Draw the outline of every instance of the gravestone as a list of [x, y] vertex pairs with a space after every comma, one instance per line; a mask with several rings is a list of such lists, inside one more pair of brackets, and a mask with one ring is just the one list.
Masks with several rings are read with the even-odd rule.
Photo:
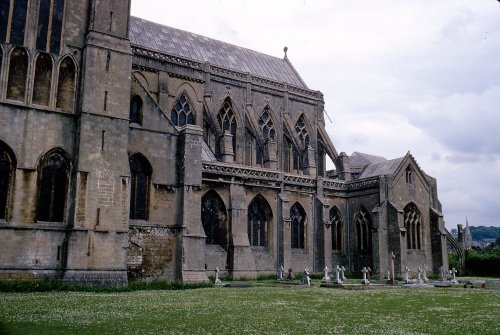
[[309, 276], [309, 272], [307, 268], [308, 267], [305, 267], [303, 273], [303, 277], [301, 283], [302, 284], [307, 286], [311, 286], [311, 281]]
[[219, 277], [219, 273], [220, 271], [218, 267], [216, 267], [215, 278], [215, 285], [223, 285], [223, 284]]
[[336, 279], [335, 283], [338, 284], [342, 284], [343, 282], [340, 276], [340, 267], [337, 265], [335, 269], [336, 275]]
[[367, 275], [369, 272], [369, 270], [365, 267], [363, 267], [362, 271], [363, 275], [363, 279], [361, 283], [365, 285], [368, 285], [369, 284], [369, 280], [367, 279]]
[[423, 283], [421, 276], [422, 274], [422, 270], [419, 266], [418, 268], [417, 279], [417, 283], [419, 283], [419, 284]]
[[453, 267], [450, 271], [450, 273], [452, 276], [452, 278], [451, 282], [455, 284], [459, 283], [458, 282], [456, 279], [456, 274], [458, 271], [454, 268]]
[[325, 265], [324, 271], [324, 275], [322, 279], [323, 280], [321, 281], [326, 283], [331, 281], [331, 280], [328, 274], [328, 269]]
[[427, 272], [428, 268], [427, 265], [424, 265], [423, 268], [423, 278], [422, 278], [425, 283], [426, 283], [430, 280], [427, 277]]
[[404, 283], [407, 284], [409, 283], [409, 273], [410, 269], [406, 266], [405, 265], [404, 272]]
[[287, 278], [285, 278], [289, 281], [292, 281], [293, 279], [292, 269], [290, 267], [288, 271]]
[[343, 265], [341, 268], [341, 279], [343, 283], [347, 282], [347, 278], [345, 276], [345, 268]]
[[282, 282], [283, 278], [284, 269], [282, 265], [281, 264], [278, 268], [277, 273], [277, 280]]

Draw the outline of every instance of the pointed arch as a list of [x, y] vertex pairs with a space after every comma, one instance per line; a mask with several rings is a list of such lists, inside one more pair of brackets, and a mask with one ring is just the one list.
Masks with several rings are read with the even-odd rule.
[[365, 207], [361, 206], [356, 213], [354, 219], [355, 230], [356, 232], [357, 250], [360, 251], [370, 252], [372, 244], [371, 236], [372, 222], [370, 214]]
[[74, 109], [74, 105], [76, 86], [76, 82], [77, 68], [74, 61], [70, 56], [65, 56], [62, 60], [59, 65], [58, 84], [56, 106], [56, 108], [60, 108], [63, 112], [72, 113]]
[[53, 222], [63, 222], [65, 217], [68, 190], [69, 186], [69, 178], [71, 170], [71, 165], [69, 157], [63, 149], [59, 148], [55, 148], [46, 153], [40, 160], [38, 166], [38, 194], [37, 204], [36, 221]]
[[228, 222], [228, 217], [226, 208], [223, 201], [217, 192], [213, 190], [209, 190], [202, 198], [201, 203], [201, 213], [202, 223], [206, 236], [206, 244], [214, 245], [218, 245], [227, 250], [229, 242], [228, 233], [229, 235]]
[[152, 177], [152, 173], [153, 171], [151, 165], [145, 156], [140, 153], [135, 153], [129, 157], [129, 161], [131, 173], [131, 183], [130, 206], [130, 212], [129, 217], [133, 220], [148, 220], [149, 216], [150, 188]]
[[285, 135], [283, 142], [283, 169], [285, 172], [289, 172], [298, 174], [302, 174], [303, 167], [302, 156], [297, 148], [293, 142], [289, 137]]
[[142, 100], [138, 95], [134, 95], [131, 99], [130, 104], [129, 119], [129, 123], [133, 123], [137, 124], [142, 125], [143, 119], [143, 110], [142, 112], [143, 104]]
[[32, 99], [32, 103], [39, 105], [48, 106], [49, 104], [51, 88], [52, 72], [53, 65], [52, 58], [49, 53], [39, 53], [36, 58], [35, 67], [35, 73], [33, 85]]
[[269, 141], [269, 140], [276, 141], [276, 129], [274, 125], [273, 117], [273, 113], [269, 105], [266, 105], [263, 109], [259, 118], [258, 123], [261, 129], [264, 142]]
[[177, 98], [173, 105], [170, 118], [172, 122], [175, 126], [182, 127], [188, 124], [195, 124], [195, 116], [191, 101], [190, 101], [189, 97], [184, 90]]
[[306, 124], [305, 118], [304, 114], [301, 114], [297, 120], [294, 127], [295, 132], [304, 148], [305, 149], [309, 146], [310, 140], [310, 136], [308, 128]]
[[421, 213], [417, 206], [412, 202], [405, 206], [403, 210], [404, 214], [404, 219], [406, 231], [407, 243], [407, 249], [421, 249]]
[[27, 82], [27, 78], [29, 62], [29, 57], [28, 53], [25, 48], [19, 47], [15, 47], [12, 51], [10, 55], [9, 62], [9, 67], [7, 87], [7, 99], [15, 100], [24, 102], [26, 93]]
[[7, 144], [0, 140], [0, 220], [8, 220], [9, 210], [10, 205], [11, 201], [13, 181], [14, 181], [17, 163], [15, 155], [11, 148]]
[[[232, 102], [228, 96], [224, 101], [217, 115], [217, 120], [222, 132], [221, 136], [226, 130], [233, 136], [232, 138], [233, 152], [236, 158], [236, 147], [237, 129], [238, 125], [237, 120], [237, 115]], [[219, 146], [219, 157], [220, 155], [220, 143]]]
[[340, 210], [335, 206], [330, 209], [329, 216], [329, 220], [331, 227], [332, 250], [337, 251], [344, 251], [344, 226], [342, 216]]
[[304, 209], [300, 203], [296, 202], [290, 209], [291, 229], [291, 247], [297, 249], [305, 249], [305, 231], [306, 213]]
[[250, 203], [247, 210], [248, 214], [248, 221], [247, 229], [249, 242], [251, 246], [268, 246], [269, 225], [272, 218], [272, 212], [271, 208], [265, 198], [261, 195], [257, 195]]

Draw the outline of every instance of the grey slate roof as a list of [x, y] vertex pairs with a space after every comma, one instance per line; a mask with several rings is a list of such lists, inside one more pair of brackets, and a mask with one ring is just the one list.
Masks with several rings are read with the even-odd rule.
[[402, 157], [377, 163], [372, 163], [368, 165], [363, 169], [361, 173], [357, 178], [358, 179], [367, 178], [376, 176], [389, 175], [393, 175], [405, 157], [405, 156]]
[[352, 167], [363, 167], [369, 164], [386, 162], [387, 160], [386, 158], [379, 156], [372, 155], [364, 153], [357, 152], [353, 152], [353, 153], [348, 159], [349, 165]]
[[163, 25], [135, 17], [130, 17], [130, 41], [132, 45], [154, 50], [172, 55], [178, 56], [201, 62], [209, 62], [214, 65], [241, 72], [247, 72], [253, 75], [276, 81], [282, 82], [303, 88], [308, 88], [288, 60], [275, 57], [199, 35]]

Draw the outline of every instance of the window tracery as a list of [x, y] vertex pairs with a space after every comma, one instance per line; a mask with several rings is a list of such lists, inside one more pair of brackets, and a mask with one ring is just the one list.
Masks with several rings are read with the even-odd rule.
[[150, 195], [149, 197], [152, 172], [152, 167], [145, 157], [141, 154], [135, 154], [129, 157], [129, 161], [131, 173], [131, 185], [130, 208], [130, 219], [139, 220], [148, 220], [149, 210], [149, 205]]
[[227, 214], [225, 206], [219, 195], [214, 191], [209, 191], [202, 197], [201, 206], [201, 213], [202, 223], [206, 236], [206, 244], [214, 245], [218, 245], [226, 249], [228, 245], [228, 231]]
[[411, 203], [404, 207], [404, 219], [406, 231], [407, 239], [407, 249], [421, 249], [421, 216], [420, 212], [415, 204]]
[[70, 163], [60, 151], [56, 150], [45, 157], [41, 162], [39, 168], [38, 203], [36, 215], [37, 221], [56, 222], [63, 222], [64, 218], [67, 193], [69, 182]]
[[360, 251], [370, 251], [371, 247], [371, 224], [372, 226], [370, 215], [367, 210], [362, 206], [358, 211], [356, 215], [355, 222], [355, 226], [357, 241], [357, 249]]
[[189, 103], [184, 93], [182, 93], [176, 101], [171, 111], [171, 120], [174, 125], [181, 127], [185, 126], [187, 124], [194, 124], [194, 119], [192, 111]]
[[290, 210], [291, 228], [291, 247], [298, 249], [305, 249], [305, 226], [306, 214], [304, 208], [297, 202], [292, 206]]
[[339, 251], [343, 251], [343, 223], [341, 219], [341, 214], [337, 207], [333, 207], [330, 211], [329, 216], [329, 221], [331, 226], [332, 240], [332, 250]]

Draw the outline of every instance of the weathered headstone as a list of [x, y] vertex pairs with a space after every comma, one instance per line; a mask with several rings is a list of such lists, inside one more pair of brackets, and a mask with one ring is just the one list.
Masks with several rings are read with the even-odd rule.
[[325, 265], [324, 271], [324, 275], [322, 279], [322, 282], [330, 282], [331, 280], [328, 274], [328, 269]]
[[342, 284], [343, 282], [340, 276], [340, 267], [337, 265], [335, 269], [336, 275], [336, 279], [335, 283], [338, 284]]
[[446, 271], [445, 271], [443, 266], [440, 266], [439, 269], [439, 280], [441, 281], [445, 281], [447, 280]]
[[292, 281], [293, 279], [292, 269], [290, 267], [288, 270], [287, 278], [286, 278], [288, 281]]
[[427, 277], [427, 272], [428, 268], [427, 265], [424, 264], [423, 269], [423, 278], [422, 278], [425, 283], [426, 283], [430, 280]]
[[410, 269], [406, 266], [405, 265], [404, 272], [404, 283], [407, 284], [409, 283], [409, 273]]
[[451, 276], [452, 274], [452, 278], [451, 282], [455, 284], [459, 282], [456, 279], [456, 274], [458, 271], [454, 268], [453, 267], [450, 271]]
[[347, 282], [347, 278], [345, 276], [345, 268], [343, 265], [341, 268], [341, 279], [343, 283]]
[[219, 277], [219, 273], [220, 271], [218, 267], [216, 267], [215, 278], [215, 285], [221, 285], [223, 284]]
[[419, 266], [418, 268], [417, 279], [417, 281], [420, 285], [422, 282], [421, 276], [422, 274], [422, 270]]
[[391, 272], [389, 271], [387, 271], [387, 281], [390, 282], [391, 280]]
[[283, 265], [281, 265], [278, 267], [277, 274], [277, 279], [278, 281], [282, 281], [283, 280], [283, 276], [284, 270]]
[[365, 267], [363, 267], [362, 271], [363, 275], [363, 279], [361, 283], [365, 285], [368, 285], [369, 284], [369, 280], [367, 278], [367, 273], [370, 271]]
[[307, 268], [308, 267], [305, 267], [303, 273], [303, 277], [301, 283], [301, 284], [309, 286], [311, 286], [311, 281], [309, 276], [309, 272]]

